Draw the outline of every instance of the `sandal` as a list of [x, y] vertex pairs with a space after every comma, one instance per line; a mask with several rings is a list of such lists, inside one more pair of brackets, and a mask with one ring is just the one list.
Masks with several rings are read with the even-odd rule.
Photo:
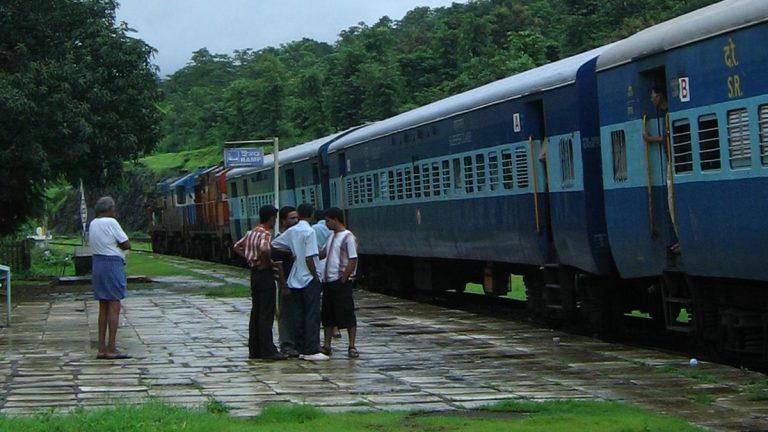
[[114, 360], [131, 359], [132, 357], [131, 355], [118, 351], [116, 353], [112, 354], [106, 354], [101, 357], [97, 356], [98, 359], [110, 360]]
[[360, 356], [359, 351], [355, 348], [357, 347], [349, 347], [348, 350], [348, 357], [351, 358], [357, 358]]
[[331, 356], [333, 351], [331, 347], [322, 346], [320, 350], [322, 353], [328, 356]]

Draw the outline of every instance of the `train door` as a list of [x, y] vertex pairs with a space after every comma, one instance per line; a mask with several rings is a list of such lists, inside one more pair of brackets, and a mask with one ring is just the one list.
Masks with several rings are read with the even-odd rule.
[[[529, 156], [531, 163], [531, 170], [534, 192], [534, 202], [536, 221], [536, 229], [540, 234], [544, 234], [546, 241], [551, 243], [552, 237], [550, 219], [548, 208], [548, 195], [549, 189], [547, 155], [547, 136], [543, 100], [538, 100], [528, 102], [526, 107], [528, 114], [534, 121], [527, 129], [529, 140]], [[540, 193], [543, 188], [544, 193]]]
[[347, 171], [347, 164], [345, 154], [344, 152], [336, 154], [337, 166], [337, 177], [330, 180], [331, 206], [337, 206], [342, 209], [346, 209], [345, 201], [344, 186], [344, 181]]
[[283, 201], [284, 206], [285, 205], [297, 206], [302, 203], [298, 201], [298, 197], [296, 191], [295, 170], [292, 168], [285, 170], [285, 191], [287, 195]]
[[647, 182], [648, 209], [650, 228], [649, 234], [653, 240], [661, 242], [671, 253], [675, 253], [677, 248], [677, 240], [675, 222], [674, 189], [672, 170], [671, 152], [672, 146], [672, 134], [669, 121], [668, 92], [665, 68], [660, 67], [641, 72], [640, 77], [639, 100], [643, 115], [643, 143], [645, 154], [645, 167]]

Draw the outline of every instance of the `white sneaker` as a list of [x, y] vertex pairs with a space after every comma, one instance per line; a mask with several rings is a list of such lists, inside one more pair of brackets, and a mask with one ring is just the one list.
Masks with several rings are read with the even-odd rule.
[[300, 355], [299, 358], [303, 360], [314, 361], [326, 361], [330, 360], [330, 357], [320, 352], [317, 353], [309, 355]]

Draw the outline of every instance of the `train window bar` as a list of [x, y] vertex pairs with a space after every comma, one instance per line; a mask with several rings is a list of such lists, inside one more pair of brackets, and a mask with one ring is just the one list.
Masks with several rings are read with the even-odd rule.
[[502, 153], [502, 182], [504, 189], [508, 190], [513, 188], [514, 182], [514, 176], [513, 171], [514, 171], [512, 158], [512, 152], [508, 150], [504, 150]]
[[529, 170], [527, 152], [525, 147], [520, 147], [515, 149], [515, 162], [517, 174], [517, 184], [518, 188], [527, 188], [529, 185]]
[[422, 182], [423, 194], [425, 198], [429, 198], [431, 195], [431, 183], [432, 181], [430, 172], [431, 172], [429, 164], [423, 164], [421, 169], [422, 175]]
[[405, 198], [409, 199], [413, 198], [412, 188], [412, 184], [413, 180], [412, 171], [410, 167], [404, 168]]
[[689, 173], [693, 170], [691, 126], [689, 119], [680, 119], [673, 122], [672, 126], [673, 156], [673, 162], [675, 174]]
[[718, 121], [716, 114], [709, 114], [698, 117], [698, 131], [699, 149], [700, 167], [702, 171], [719, 170], [721, 167], [720, 142]]
[[374, 200], [374, 194], [373, 175], [368, 174], [365, 178], [366, 192], [366, 202], [371, 204]]
[[390, 201], [395, 201], [396, 197], [395, 176], [394, 171], [390, 170], [388, 173], [388, 183], [389, 197]]
[[479, 193], [485, 190], [486, 179], [485, 154], [477, 154], [475, 157], [476, 181], [476, 188]]
[[474, 192], [473, 169], [473, 164], [471, 156], [464, 156], [464, 172], [465, 190], [468, 194]]
[[[443, 192], [444, 196], [450, 193], [450, 162], [447, 160], [443, 160], [442, 163]], [[438, 186], [434, 191], [435, 196], [440, 195], [440, 190]], [[433, 167], [433, 176], [435, 175], [436, 163]]]
[[404, 198], [404, 187], [403, 170], [401, 169], [397, 169], [395, 173], [396, 173], [396, 192], [397, 200], [403, 200]]
[[759, 106], [758, 110], [759, 122], [759, 130], [760, 150], [761, 162], [763, 166], [768, 166], [768, 104]]
[[489, 182], [489, 186], [491, 191], [497, 190], [498, 186], [499, 179], [498, 162], [498, 155], [495, 151], [488, 153], [488, 162]]
[[414, 195], [416, 199], [421, 198], [422, 193], [421, 170], [419, 164], [414, 164], [413, 169], [413, 183]]
[[748, 111], [744, 108], [728, 111], [728, 126], [729, 158], [731, 168], [744, 168], [751, 166], [751, 144], [749, 135], [748, 116]]

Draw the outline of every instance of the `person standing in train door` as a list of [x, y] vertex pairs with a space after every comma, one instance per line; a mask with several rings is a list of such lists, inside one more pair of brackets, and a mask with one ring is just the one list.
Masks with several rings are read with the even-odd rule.
[[331, 342], [335, 328], [342, 329], [347, 329], [349, 339], [347, 352], [349, 358], [359, 358], [359, 352], [356, 347], [356, 318], [354, 310], [353, 287], [358, 263], [357, 248], [357, 240], [353, 233], [346, 228], [342, 210], [333, 206], [325, 212], [326, 225], [333, 231], [321, 255], [326, 261], [323, 283], [323, 296], [321, 316], [324, 330], [324, 340], [323, 351], [327, 356], [332, 353]]

